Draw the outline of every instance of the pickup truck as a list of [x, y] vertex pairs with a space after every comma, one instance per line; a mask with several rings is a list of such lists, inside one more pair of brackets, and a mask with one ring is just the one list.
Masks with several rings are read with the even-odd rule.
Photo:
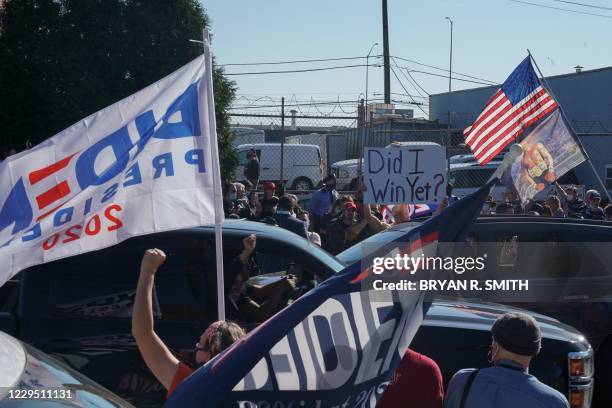
[[[166, 251], [168, 259], [156, 275], [155, 298], [156, 330], [167, 344], [182, 358], [188, 360], [199, 335], [217, 316], [214, 230], [211, 226], [133, 238], [113, 247], [30, 268], [22, 272], [3, 289], [0, 295], [0, 328], [58, 358], [138, 406], [159, 406], [164, 400], [164, 391], [145, 366], [130, 334], [131, 312], [141, 256], [146, 248], [157, 247]], [[441, 368], [446, 383], [458, 369], [485, 365], [490, 336], [490, 328], [496, 317], [514, 308], [489, 303], [441, 301], [433, 303], [413, 343], [413, 349], [434, 358]], [[573, 402], [572, 407], [589, 407], [593, 384], [592, 349], [582, 334], [571, 327], [543, 315], [533, 314], [543, 329], [543, 352], [533, 360], [531, 372], [544, 382], [559, 390]], [[345, 268], [346, 263], [296, 235], [279, 227], [241, 220], [227, 220], [223, 226], [224, 258], [229, 259], [240, 251], [243, 238], [252, 232], [257, 235], [256, 258], [264, 273], [277, 273], [273, 265], [287, 265], [311, 272], [320, 281]], [[580, 367], [580, 372], [570, 372], [570, 367]]]
[[[612, 321], [612, 226], [610, 222], [534, 216], [507, 215], [503, 216], [481, 216], [475, 224], [470, 235], [471, 245], [475, 251], [471, 256], [496, 255], [503, 249], [511, 249], [513, 260], [506, 259], [503, 266], [496, 263], [489, 264], [483, 273], [484, 279], [499, 278], [521, 278], [523, 274], [531, 273], [529, 290], [538, 298], [534, 299], [514, 299], [509, 295], [503, 298], [496, 295], [495, 302], [517, 306], [555, 318], [579, 330], [593, 347], [595, 371], [594, 406], [603, 407], [612, 407]], [[418, 224], [414, 223], [404, 223], [371, 237], [360, 244], [338, 254], [338, 258], [348, 264], [364, 257], [363, 248], [380, 247], [405, 233]], [[480, 300], [486, 298], [486, 294], [480, 293]]]

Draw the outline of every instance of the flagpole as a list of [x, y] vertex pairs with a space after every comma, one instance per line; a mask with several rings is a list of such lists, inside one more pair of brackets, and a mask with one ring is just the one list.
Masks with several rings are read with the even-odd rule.
[[[212, 170], [215, 219], [215, 244], [216, 262], [217, 294], [218, 320], [225, 320], [225, 292], [223, 265], [222, 232], [222, 224], [224, 216], [222, 209], [222, 204], [221, 181], [219, 159], [218, 144], [215, 136], [214, 143], [211, 143]], [[205, 63], [206, 73], [208, 82], [207, 95], [208, 103], [201, 106], [208, 106], [209, 126], [209, 130], [216, 135], [216, 122], [214, 102], [212, 63], [212, 58], [210, 50], [210, 43], [208, 29], [204, 27], [203, 32], [203, 39]]]
[[576, 132], [571, 123], [567, 118], [558, 100], [549, 84], [544, 76], [531, 52], [528, 48], [527, 51], [537, 70], [545, 86], [552, 97], [557, 103], [559, 107], [560, 112], [567, 125], [571, 130], [576, 140], [592, 170], [595, 176], [602, 187], [608, 199], [608, 200], [612, 200], [603, 181], [594, 167], [592, 162], [590, 159], [588, 154]]

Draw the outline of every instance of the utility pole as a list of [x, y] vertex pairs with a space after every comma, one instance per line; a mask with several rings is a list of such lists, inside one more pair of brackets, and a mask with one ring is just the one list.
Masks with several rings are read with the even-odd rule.
[[284, 153], [285, 131], [284, 133], [285, 127], [285, 99], [286, 98], [282, 97], [281, 102], [281, 132], [280, 155], [280, 174], [279, 181], [280, 189], [284, 192], [283, 176], [284, 176], [283, 172], [284, 168]]
[[389, 49], [388, 26], [387, 0], [382, 0], [383, 27], [383, 48], [384, 70], [384, 101], [387, 105], [391, 103], [390, 78], [390, 62]]
[[[448, 17], [444, 18], [450, 22], [450, 38], [449, 65], [448, 102], [448, 107], [447, 130], [447, 154], [452, 144], [451, 131], [451, 104], [452, 98], [451, 94], [452, 86], [452, 70], [453, 32], [453, 20]], [[448, 161], [448, 168], [450, 172], [450, 161]]]

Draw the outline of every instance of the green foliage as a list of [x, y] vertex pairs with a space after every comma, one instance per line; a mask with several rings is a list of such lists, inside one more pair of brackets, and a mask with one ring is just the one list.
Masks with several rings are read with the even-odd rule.
[[[5, 0], [0, 11], [0, 147], [14, 146], [20, 151], [27, 141], [37, 144], [83, 118], [147, 86], [189, 62], [202, 53], [201, 45], [187, 40], [202, 38], [202, 28], [210, 22], [197, 0]], [[214, 68], [214, 87], [222, 173], [226, 179], [238, 162], [231, 144], [227, 110], [235, 95], [235, 84], [224, 77], [221, 69]]]

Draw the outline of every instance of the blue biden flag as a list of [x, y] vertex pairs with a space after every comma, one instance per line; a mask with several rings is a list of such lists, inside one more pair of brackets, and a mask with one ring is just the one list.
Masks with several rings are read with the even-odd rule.
[[[379, 399], [421, 323], [428, 306], [424, 301], [424, 293], [417, 291], [376, 291], [365, 283], [372, 272], [358, 262], [333, 276], [261, 325], [231, 347], [191, 375], [175, 390], [165, 407], [296, 407], [317, 408], [337, 406], [350, 407], [374, 407]], [[405, 253], [435, 254], [437, 242], [464, 241], [481, 208], [495, 179], [479, 191], [449, 206], [442, 213], [395, 240], [395, 249]]]

